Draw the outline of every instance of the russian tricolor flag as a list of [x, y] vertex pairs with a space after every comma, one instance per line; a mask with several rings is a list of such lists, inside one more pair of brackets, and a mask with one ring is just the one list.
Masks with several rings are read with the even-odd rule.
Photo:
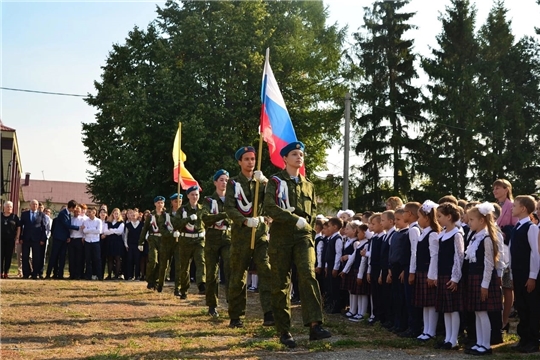
[[[269, 49], [267, 49], [262, 81], [261, 98], [262, 105], [260, 130], [264, 141], [268, 144], [271, 162], [276, 166], [282, 169], [285, 169], [285, 164], [280, 154], [281, 149], [291, 142], [297, 141], [296, 135], [288, 112], [282, 95], [269, 63]], [[300, 170], [301, 174], [305, 176], [305, 165]]]

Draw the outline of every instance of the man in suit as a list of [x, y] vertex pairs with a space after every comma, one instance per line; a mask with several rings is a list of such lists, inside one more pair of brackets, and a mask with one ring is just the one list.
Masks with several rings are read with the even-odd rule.
[[65, 264], [65, 260], [67, 245], [70, 241], [70, 230], [83, 230], [84, 226], [80, 226], [71, 225], [71, 212], [73, 212], [78, 203], [74, 200], [70, 200], [67, 205], [67, 209], [62, 210], [55, 219], [54, 226], [52, 233], [53, 243], [45, 279], [49, 279], [54, 268], [54, 277], [57, 279], [63, 279], [63, 275]]
[[[30, 202], [30, 210], [26, 211], [21, 214], [20, 227], [22, 228], [20, 241], [22, 244], [22, 254], [23, 278], [28, 278], [37, 279], [38, 277], [41, 265], [41, 246], [46, 242], [46, 222], [45, 213], [38, 211], [39, 202], [35, 199]], [[32, 265], [30, 268], [30, 251], [32, 251]]]

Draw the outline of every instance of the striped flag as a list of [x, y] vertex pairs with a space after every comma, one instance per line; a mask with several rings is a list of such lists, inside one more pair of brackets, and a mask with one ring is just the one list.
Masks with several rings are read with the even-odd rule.
[[185, 168], [184, 163], [186, 161], [186, 157], [185, 153], [181, 150], [180, 139], [181, 139], [180, 128], [179, 128], [175, 137], [173, 149], [172, 153], [174, 165], [173, 176], [175, 182], [180, 182], [182, 189], [186, 190], [190, 187], [198, 184], [198, 183], [187, 169]]
[[[260, 130], [264, 141], [268, 144], [271, 162], [277, 167], [283, 169], [285, 168], [285, 164], [280, 154], [281, 149], [291, 142], [296, 142], [297, 140], [295, 132], [288, 112], [282, 95], [269, 63], [269, 49], [267, 49], [262, 81], [261, 98], [262, 105]], [[300, 170], [301, 174], [305, 176], [305, 165]]]

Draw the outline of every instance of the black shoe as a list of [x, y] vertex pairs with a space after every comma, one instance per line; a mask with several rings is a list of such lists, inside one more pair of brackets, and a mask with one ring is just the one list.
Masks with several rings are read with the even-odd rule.
[[163, 289], [163, 287], [159, 285], [158, 285], [156, 289], [158, 293], [161, 293]]
[[536, 341], [527, 344], [521, 347], [520, 347], [518, 351], [521, 353], [534, 353], [539, 352], [539, 343]]
[[264, 314], [264, 320], [262, 325], [265, 326], [273, 326], [275, 325], [275, 321], [273, 316], [273, 312], [271, 311], [269, 311]]
[[[155, 288], [155, 284], [153, 283], [148, 283], [147, 285], [147, 289], [152, 290], [156, 289]], [[107, 279], [108, 278], [104, 279], [107, 280]]]
[[180, 299], [184, 300], [187, 299], [187, 294], [185, 293], [181, 293], [180, 295]]
[[44, 279], [46, 280], [50, 280], [51, 278], [51, 276], [50, 275], [46, 275]]
[[452, 343], [448, 342], [445, 342], [440, 348], [440, 349], [447, 350], [457, 350], [459, 349], [459, 345], [453, 346], [452, 347]]
[[436, 349], [440, 349], [447, 343], [444, 340], [443, 341], [439, 341], [435, 344], [434, 348]]
[[474, 344], [473, 346], [465, 348], [464, 351], [465, 354], [471, 354], [477, 350], [471, 348], [475, 347], [477, 348], [481, 346], [477, 344]]
[[204, 295], [206, 292], [205, 283], [201, 283], [198, 287], [199, 291], [199, 295]]
[[373, 326], [376, 322], [380, 321], [375, 317], [371, 318], [369, 318], [368, 321], [368, 325]]
[[389, 329], [393, 327], [394, 326], [393, 322], [389, 321], [388, 321], [384, 323], [383, 322], [382, 326], [387, 329]]
[[218, 319], [219, 315], [215, 307], [209, 307], [208, 314], [213, 317]]
[[243, 322], [239, 319], [231, 319], [230, 321], [229, 328], [243, 328], [244, 326]]
[[302, 304], [301, 303], [301, 301], [299, 297], [293, 297], [291, 300], [291, 304], [294, 305]]
[[288, 332], [284, 332], [280, 337], [280, 343], [291, 349], [296, 347], [296, 343], [294, 339], [290, 333]]
[[175, 289], [174, 292], [174, 296], [180, 296], [180, 293], [178, 289]]
[[[487, 349], [483, 346], [478, 346], [478, 349], [470, 350], [471, 351], [467, 354], [478, 356], [488, 355], [492, 355], [492, 349]], [[485, 350], [484, 351], [480, 351], [479, 349], [481, 348]]]
[[309, 340], [319, 340], [331, 337], [332, 336], [330, 332], [329, 331], [324, 329], [320, 324], [311, 327], [310, 330]]

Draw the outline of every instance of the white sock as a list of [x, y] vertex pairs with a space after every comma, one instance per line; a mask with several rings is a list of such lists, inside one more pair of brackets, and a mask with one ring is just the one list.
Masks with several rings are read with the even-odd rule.
[[427, 307], [424, 307], [423, 310], [423, 324], [424, 322], [423, 334], [424, 334], [428, 335], [429, 333], [430, 328], [429, 317], [429, 311]]
[[258, 288], [258, 275], [254, 274], [252, 274], [252, 287], [257, 288]]
[[450, 342], [452, 346], [456, 346], [457, 345], [458, 333], [459, 333], [460, 321], [459, 312], [453, 312], [449, 315], [451, 315], [451, 333]]
[[444, 313], [445, 333], [445, 342], [450, 342], [452, 326], [452, 320], [451, 313]]
[[369, 296], [371, 304], [371, 318], [374, 318], [375, 317], [374, 312], [373, 298], [370, 294], [370, 298]]
[[349, 295], [350, 299], [350, 307], [349, 312], [354, 315], [357, 314], [358, 307], [357, 300], [358, 295], [351, 294]]
[[[480, 312], [475, 312], [475, 318], [476, 338], [476, 345], [481, 345], [482, 345], [483, 333], [482, 334], [483, 329], [481, 324], [480, 315], [479, 317]], [[476, 348], [474, 347], [473, 347], [474, 350]], [[477, 346], [475, 347], [477, 348], [478, 348]]]
[[[490, 349], [491, 327], [491, 325], [487, 311], [482, 311], [480, 312], [476, 312], [477, 319], [477, 323], [480, 322], [481, 331], [481, 336], [477, 335], [477, 344], [481, 345], [487, 349]], [[476, 326], [478, 332], [479, 325]]]
[[359, 295], [359, 309], [358, 313], [362, 315], [363, 316], [367, 313], [368, 303], [368, 296], [366, 295]]
[[436, 331], [438, 320], [438, 314], [435, 309], [435, 307], [428, 307], [429, 319], [429, 333], [425, 333], [433, 337], [436, 335]]

